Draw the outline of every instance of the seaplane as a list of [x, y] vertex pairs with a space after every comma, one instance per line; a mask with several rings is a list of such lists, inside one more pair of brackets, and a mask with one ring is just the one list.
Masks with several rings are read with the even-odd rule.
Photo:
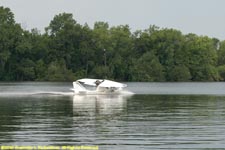
[[131, 94], [133, 93], [125, 90], [123, 89], [127, 87], [127, 85], [125, 84], [109, 80], [103, 79], [95, 79], [83, 78], [85, 79], [80, 79], [73, 82], [73, 88], [70, 90], [74, 91], [74, 94], [77, 95], [101, 95], [118, 94]]

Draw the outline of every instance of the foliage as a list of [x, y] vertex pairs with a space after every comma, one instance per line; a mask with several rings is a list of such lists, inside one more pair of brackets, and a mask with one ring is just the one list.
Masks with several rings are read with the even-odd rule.
[[210, 38], [206, 36], [200, 36], [193, 34], [184, 35], [179, 31], [174, 29], [160, 28], [154, 25], [145, 30], [138, 30], [132, 33], [128, 25], [122, 25], [110, 27], [108, 23], [104, 22], [96, 22], [92, 30], [87, 24], [81, 26], [77, 21], [73, 19], [73, 15], [69, 13], [62, 13], [55, 16], [43, 34], [36, 29], [29, 31], [24, 30], [14, 19], [14, 15], [9, 8], [0, 7], [0, 80], [3, 81], [9, 80], [14, 81], [31, 81], [35, 80], [42, 81], [70, 81], [85, 77], [98, 78], [107, 78], [124, 81], [225, 81], [225, 41], [220, 41], [215, 38]]
[[133, 69], [132, 76], [134, 81], [163, 81], [165, 80], [164, 75], [164, 68], [160, 63], [158, 59], [154, 54], [150, 52], [147, 52], [141, 56], [135, 63], [134, 61], [134, 66], [131, 68]]

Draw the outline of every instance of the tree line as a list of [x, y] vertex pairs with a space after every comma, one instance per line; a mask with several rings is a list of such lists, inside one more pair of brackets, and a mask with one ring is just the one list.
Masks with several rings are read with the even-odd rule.
[[181, 31], [173, 29], [162, 28], [152, 25], [147, 30], [138, 30], [132, 33], [128, 25], [122, 25], [110, 27], [108, 23], [104, 22], [96, 22], [92, 29], [86, 24], [82, 25], [73, 19], [73, 15], [69, 13], [62, 13], [54, 16], [49, 25], [45, 29], [45, 33], [40, 33], [37, 28], [29, 31], [22, 28], [21, 25], [15, 22], [14, 15], [9, 8], [0, 7], [0, 81], [72, 81], [77, 79], [86, 77], [93, 78], [105, 78], [123, 81], [225, 81], [225, 41], [221, 41], [216, 38], [212, 38], [205, 36], [199, 36], [192, 33], [184, 35]]

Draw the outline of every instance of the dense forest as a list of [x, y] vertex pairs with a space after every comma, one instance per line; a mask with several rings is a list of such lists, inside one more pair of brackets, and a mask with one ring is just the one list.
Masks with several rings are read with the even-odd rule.
[[70, 81], [85, 77], [94, 78], [105, 78], [123, 81], [225, 81], [225, 41], [221, 41], [215, 38], [210, 38], [206, 36], [199, 36], [192, 33], [184, 35], [179, 31], [174, 29], [162, 28], [152, 25], [148, 29], [131, 32], [129, 25], [122, 25], [110, 27], [107, 22], [96, 22], [91, 29], [87, 24], [81, 25], [74, 19], [72, 14], [66, 13], [62, 13], [57, 15], [51, 20], [49, 26], [45, 27], [45, 32], [41, 33], [37, 28], [30, 31], [23, 29], [20, 24], [15, 22], [14, 15], [9, 8], [0, 7], [0, 81]]

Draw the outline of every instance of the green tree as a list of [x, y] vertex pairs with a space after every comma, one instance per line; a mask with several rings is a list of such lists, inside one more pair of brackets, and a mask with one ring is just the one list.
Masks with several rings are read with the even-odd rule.
[[10, 67], [10, 58], [18, 43], [21, 38], [22, 34], [22, 30], [19, 24], [15, 23], [14, 16], [14, 15], [9, 8], [0, 7], [0, 80], [5, 80], [12, 79], [10, 78], [8, 73], [10, 70], [9, 65]]
[[50, 25], [45, 29], [47, 33], [53, 36], [56, 36], [56, 34], [65, 29], [68, 29], [73, 27], [76, 23], [77, 22], [73, 19], [73, 15], [69, 13], [61, 13], [58, 15], [56, 15], [50, 23]]
[[219, 65], [217, 69], [220, 77], [221, 82], [222, 81], [224, 81], [225, 79], [225, 65], [220, 65], [220, 67]]
[[32, 81], [36, 79], [35, 70], [35, 64], [32, 60], [28, 59], [22, 59], [19, 65], [17, 65], [17, 80], [26, 81]]
[[49, 63], [57, 61], [61, 59], [64, 59], [66, 67], [70, 70], [71, 68], [73, 72], [74, 72], [78, 71], [83, 68], [83, 64], [81, 58], [82, 58], [80, 48], [80, 44], [82, 40], [82, 26], [76, 23], [76, 22], [73, 18], [73, 14], [61, 13], [63, 14], [56, 15], [50, 23], [50, 24], [46, 29], [46, 33], [49, 34], [49, 35], [51, 39], [48, 43], [49, 47], [49, 54], [48, 52], [49, 58], [48, 56]]
[[[183, 48], [183, 36], [181, 32], [177, 30], [171, 29], [164, 29], [153, 32], [151, 35], [151, 39], [153, 47], [153, 52], [154, 50], [159, 59], [159, 62], [164, 66], [165, 70], [165, 76], [167, 81], [174, 81], [174, 79], [172, 73], [173, 68], [176, 68], [177, 65], [181, 65], [183, 64], [179, 64], [185, 59], [185, 56], [183, 57], [178, 56], [183, 53], [184, 53]], [[178, 60], [181, 59], [183, 60]]]
[[161, 29], [153, 24], [147, 30], [138, 30], [132, 33], [128, 25], [122, 25], [111, 27], [105, 22], [96, 22], [92, 30], [87, 24], [81, 25], [73, 19], [73, 15], [69, 13], [61, 13], [53, 17], [43, 35], [36, 28], [29, 31], [23, 30], [20, 25], [15, 22], [14, 15], [9, 8], [0, 7], [0, 80], [11, 80], [22, 81], [26, 80], [69, 81], [84, 77], [99, 78], [109, 78], [126, 81], [212, 81], [225, 80], [225, 41], [220, 41], [215, 38], [210, 38], [206, 36], [198, 36], [194, 34], [183, 35], [180, 31], [173, 29]]
[[164, 69], [162, 65], [160, 63], [157, 57], [151, 52], [146, 52], [145, 54], [136, 61], [134, 62], [134, 66], [132, 68], [132, 79], [135, 81], [163, 81], [165, 80], [164, 73]]
[[218, 52], [218, 65], [224, 65], [225, 63], [225, 41], [221, 41], [220, 44], [220, 46]]
[[171, 76], [170, 79], [172, 79], [174, 81], [190, 81], [191, 79], [191, 75], [188, 67], [180, 65], [178, 65], [173, 68], [172, 69], [170, 75]]
[[217, 51], [213, 40], [207, 37], [200, 37], [193, 34], [190, 34], [186, 36], [187, 48], [188, 48], [190, 52], [188, 57], [189, 59], [189, 66], [190, 72], [192, 76], [192, 80], [195, 81], [215, 81], [219, 80], [219, 76], [216, 67], [215, 67], [217, 63]]
[[61, 60], [52, 62], [48, 65], [47, 71], [44, 73], [46, 73], [45, 80], [48, 81], [72, 81], [76, 79], [75, 75], [72, 71], [67, 69], [65, 63], [65, 62], [62, 58]]
[[220, 80], [224, 81], [225, 79], [225, 41], [221, 41], [219, 44], [219, 49], [217, 53], [218, 55], [218, 62], [217, 66], [218, 65], [217, 69], [220, 76]]
[[[131, 79], [130, 68], [132, 60], [133, 50], [133, 42], [132, 35], [130, 29], [128, 25], [124, 25], [126, 26], [119, 26], [110, 28], [110, 35], [111, 51], [109, 49], [108, 55], [111, 57], [108, 57], [109, 66], [112, 71], [115, 72], [114, 77], [120, 77], [117, 79], [124, 80], [129, 80]], [[125, 59], [121, 59], [121, 57], [123, 58]]]

